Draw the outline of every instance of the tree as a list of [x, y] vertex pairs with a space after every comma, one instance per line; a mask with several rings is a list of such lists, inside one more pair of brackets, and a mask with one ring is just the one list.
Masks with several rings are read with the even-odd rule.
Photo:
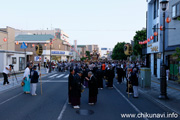
[[175, 53], [172, 55], [177, 57], [177, 59], [176, 60], [180, 62], [180, 48], [178, 46], [176, 49], [176, 53]]
[[124, 53], [124, 45], [127, 43], [123, 42], [119, 43], [119, 41], [115, 46], [113, 50], [112, 57], [113, 60], [126, 60], [127, 58], [127, 57]]
[[86, 51], [86, 56], [89, 60], [91, 57], [91, 56], [89, 51]]
[[[180, 62], [180, 48], [178, 47], [177, 46], [176, 51], [173, 55], [174, 57], [178, 57], [177, 58], [176, 60]], [[180, 75], [179, 73], [177, 82], [180, 84]], [[179, 65], [180, 67], [180, 64]]]
[[142, 41], [146, 40], [147, 36], [146, 38], [147, 34], [146, 36], [146, 29], [143, 29], [139, 31], [136, 31], [136, 34], [133, 39], [134, 39], [133, 53], [134, 55], [139, 56], [137, 55], [142, 55], [142, 47], [146, 45], [140, 45], [139, 42]]

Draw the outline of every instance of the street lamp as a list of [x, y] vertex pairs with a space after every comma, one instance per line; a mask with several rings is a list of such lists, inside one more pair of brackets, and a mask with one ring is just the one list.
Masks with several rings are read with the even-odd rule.
[[49, 73], [51, 73], [51, 50], [52, 38], [50, 38], [50, 64]]
[[160, 2], [163, 13], [163, 62], [160, 69], [161, 70], [160, 73], [160, 90], [161, 92], [159, 96], [160, 99], [168, 99], [167, 94], [167, 88], [166, 73], [166, 66], [164, 61], [165, 51], [165, 28], [166, 30], [165, 23], [165, 12], [167, 8], [168, 4], [168, 1], [167, 0], [163, 0]]

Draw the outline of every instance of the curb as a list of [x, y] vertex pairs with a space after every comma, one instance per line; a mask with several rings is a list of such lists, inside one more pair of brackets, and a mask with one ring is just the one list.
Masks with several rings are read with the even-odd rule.
[[156, 104], [163, 109], [167, 109], [172, 112], [175, 112], [180, 115], [180, 112], [179, 112], [168, 106], [164, 104], [159, 100], [158, 100], [151, 96], [147, 94], [140, 88], [139, 87], [139, 92], [142, 94], [148, 99]]
[[[169, 86], [166, 87], [179, 91], [180, 91], [180, 89], [179, 89]], [[159, 82], [155, 81], [152, 80], [152, 82], [159, 84], [161, 84]]]

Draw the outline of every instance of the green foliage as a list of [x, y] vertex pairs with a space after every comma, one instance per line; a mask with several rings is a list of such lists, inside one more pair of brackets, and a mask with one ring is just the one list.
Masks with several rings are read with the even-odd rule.
[[180, 61], [180, 48], [178, 46], [176, 49], [176, 53], [173, 54], [173, 56], [177, 56], [177, 58], [178, 56], [177, 61]]
[[142, 55], [142, 47], [146, 45], [140, 45], [139, 42], [142, 41], [146, 40], [147, 36], [146, 38], [147, 34], [146, 36], [146, 29], [142, 29], [144, 30], [136, 31], [136, 35], [134, 37], [134, 41], [133, 54], [137, 56], [140, 55]]
[[81, 60], [82, 61], [86, 60], [86, 57], [82, 57]]
[[124, 42], [120, 43], [118, 42], [115, 46], [112, 53], [112, 59], [115, 60], [126, 60], [127, 58], [127, 57], [124, 53], [124, 45], [127, 43]]
[[86, 51], [86, 56], [89, 60], [91, 58], [90, 53], [89, 51]]

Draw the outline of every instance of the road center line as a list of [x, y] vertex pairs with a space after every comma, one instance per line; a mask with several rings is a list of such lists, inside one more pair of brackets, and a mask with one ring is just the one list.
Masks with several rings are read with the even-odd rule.
[[24, 93], [21, 93], [8, 99], [0, 103], [0, 105], [1, 105], [17, 97], [23, 94]]
[[[116, 89], [116, 90], [128, 103], [139, 113], [141, 113], [141, 111], [131, 102], [120, 92], [120, 89], [119, 91], [115, 85], [112, 86]], [[142, 118], [145, 120], [150, 120], [147, 118]]]
[[67, 106], [68, 102], [68, 97], [59, 115], [57, 119], [58, 120], [62, 120], [63, 115]]

